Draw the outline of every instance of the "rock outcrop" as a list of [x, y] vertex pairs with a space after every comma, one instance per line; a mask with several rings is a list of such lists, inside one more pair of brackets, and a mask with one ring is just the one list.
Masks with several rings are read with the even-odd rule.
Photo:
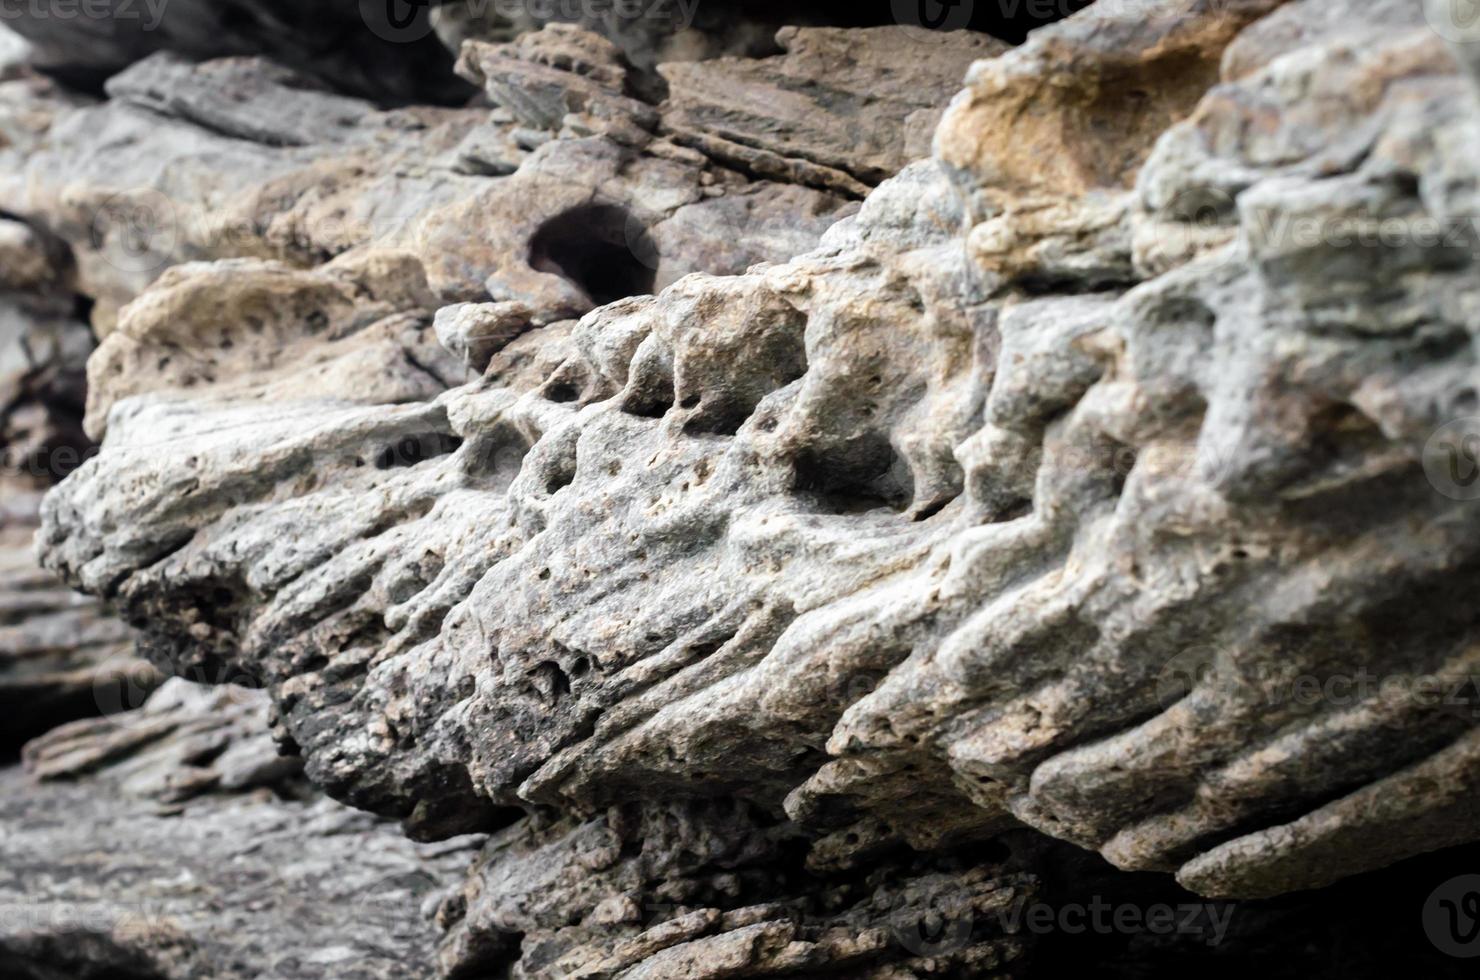
[[564, 23], [464, 44], [457, 69], [486, 92], [486, 105], [381, 108], [256, 57], [194, 63], [155, 53], [114, 76], [96, 104], [23, 76], [12, 82], [4, 208], [67, 248], [99, 342], [87, 365], [86, 431], [102, 448], [44, 498], [39, 548], [47, 569], [118, 608], [153, 664], [188, 678], [263, 688], [281, 761], [268, 763], [257, 709], [197, 724], [165, 689], [135, 720], [80, 723], [31, 744], [26, 761], [53, 780], [141, 751], [119, 791], [159, 802], [303, 781], [426, 842], [488, 834], [417, 954], [447, 977], [1015, 976], [1039, 953], [1004, 910], [1113, 877], [1092, 854], [1206, 909], [1318, 889], [1480, 837], [1480, 624], [1467, 605], [1480, 565], [1475, 511], [1480, 89], [1429, 11], [1402, 0], [1171, 0], [1092, 6], [1010, 47], [984, 34], [925, 35], [918, 27], [785, 28], [778, 53], [646, 66], [617, 40]]

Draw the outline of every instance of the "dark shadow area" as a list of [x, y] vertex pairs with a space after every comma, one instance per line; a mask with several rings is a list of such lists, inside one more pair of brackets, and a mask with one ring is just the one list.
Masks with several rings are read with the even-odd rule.
[[[792, 11], [805, 11], [815, 22], [832, 26], [871, 26], [897, 23], [934, 30], [954, 30], [967, 29], [990, 34], [1012, 44], [1020, 44], [1031, 30], [1058, 21], [1091, 4], [1092, 0], [872, 0], [866, 3], [850, 3], [845, 0], [813, 0], [813, 2], [791, 6]], [[753, 10], [765, 6], [760, 0], [738, 4]]]
[[193, 60], [258, 55], [296, 70], [337, 91], [370, 99], [384, 105], [423, 103], [453, 105], [465, 103], [477, 90], [453, 72], [454, 57], [432, 30], [426, 0], [408, 6], [404, 0], [351, 0], [328, 4], [307, 4], [284, 0], [94, 0], [77, 16], [57, 17], [46, 8], [19, 7], [3, 23], [32, 43], [34, 66], [72, 88], [100, 95], [108, 77], [157, 51], [169, 51]]
[[0, 976], [8, 980], [164, 980], [166, 975], [139, 950], [131, 949], [108, 936], [97, 933], [68, 930], [55, 933], [35, 935], [0, 944]]
[[[332, 4], [306, 4], [280, 0], [171, 0], [163, 4], [141, 0], [97, 0], [87, 6], [89, 16], [57, 17], [20, 7], [4, 23], [34, 44], [33, 64], [70, 88], [101, 96], [106, 79], [157, 50], [200, 61], [227, 56], [261, 56], [294, 69], [336, 91], [370, 99], [386, 106], [413, 104], [462, 105], [479, 93], [453, 71], [455, 56], [433, 30], [433, 8], [464, 4], [477, 15], [494, 9], [489, 0], [353, 0]], [[780, 6], [769, 0], [716, 0], [695, 6], [674, 0], [642, 0], [642, 18], [624, 20], [596, 2], [581, 23], [620, 42], [644, 73], [651, 74], [650, 58], [662, 47], [661, 38], [686, 27], [717, 38], [742, 28], [750, 41], [730, 53], [756, 57], [775, 53], [774, 30], [785, 25], [855, 27], [902, 24], [934, 30], [975, 29], [1016, 45], [1034, 28], [1057, 21], [1088, 5], [1090, 0], [817, 0]], [[517, 25], [499, 21], [490, 40], [503, 40], [546, 21], [527, 16]]]
[[597, 307], [626, 297], [653, 293], [657, 250], [643, 227], [625, 208], [615, 204], [592, 204], [567, 211], [547, 221], [531, 239], [529, 257], [531, 268], [561, 276], [582, 290]]
[[[1214, 902], [1181, 889], [1169, 874], [1119, 872], [1094, 855], [1055, 867], [1057, 875], [1046, 882], [1046, 903], [1061, 910], [1068, 902], [1087, 906], [1095, 900], [1110, 908], [1099, 915], [1104, 928], [1095, 928], [1088, 913], [1084, 930], [1072, 933], [1056, 927], [1039, 935], [1028, 980], [1092, 977], [1102, 980], [1379, 980], [1407, 977], [1441, 980], [1475, 977], [1478, 959], [1461, 959], [1443, 953], [1430, 936], [1425, 913], [1435, 889], [1459, 875], [1475, 873], [1480, 866], [1480, 845], [1467, 845], [1419, 857], [1321, 889], [1260, 901]], [[1143, 917], [1146, 909], [1159, 904], [1178, 909], [1177, 923], [1196, 906], [1213, 907], [1226, 927], [1220, 934], [1206, 912], [1165, 934], [1114, 926], [1115, 909], [1134, 908]]]
[[907, 466], [885, 437], [870, 433], [843, 444], [806, 448], [794, 460], [794, 492], [812, 498], [824, 512], [836, 514], [854, 514], [883, 509], [902, 511], [909, 507], [913, 494], [913, 479]]

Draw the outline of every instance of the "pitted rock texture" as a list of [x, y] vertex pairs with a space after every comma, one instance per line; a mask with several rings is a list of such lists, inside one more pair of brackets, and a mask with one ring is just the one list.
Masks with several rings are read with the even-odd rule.
[[[161, 669], [264, 687], [278, 744], [331, 797], [398, 820], [413, 838], [493, 834], [439, 919], [438, 969], [446, 976], [1009, 976], [1027, 967], [1032, 945], [1009, 929], [972, 930], [946, 951], [888, 937], [889, 909], [928, 916], [936, 886], [983, 923], [1059, 866], [1033, 849], [989, 859], [998, 838], [1054, 839], [1211, 897], [1260, 898], [1313, 889], [1480, 836], [1475, 504], [1428, 465], [1447, 425], [1473, 414], [1480, 93], [1418, 5], [1397, 2], [1175, 0], [1090, 7], [1009, 49], [980, 35], [927, 38], [900, 28], [783, 30], [780, 55], [661, 65], [657, 93], [618, 43], [569, 25], [464, 45], [458, 66], [494, 107], [382, 109], [302, 82], [264, 59], [189, 63], [157, 54], [110, 80], [106, 102], [77, 107], [37, 84], [17, 90], [30, 124], [10, 154], [16, 213], [70, 247], [101, 343], [88, 362], [87, 430], [103, 447], [44, 500], [41, 555], [69, 584], [115, 603]], [[124, 200], [242, 217], [241, 232], [128, 236], [113, 208]], [[66, 731], [32, 749], [33, 767], [72, 753]]]
[[101, 335], [113, 327], [118, 309], [172, 265], [193, 260], [251, 256], [310, 266], [355, 250], [398, 249], [418, 255], [436, 301], [525, 301], [542, 323], [584, 313], [599, 301], [662, 287], [691, 272], [736, 273], [757, 262], [780, 260], [812, 247], [826, 227], [857, 206], [844, 195], [746, 175], [631, 125], [610, 136], [579, 119], [556, 117], [560, 132], [533, 131], [505, 109], [412, 106], [391, 111], [317, 87], [301, 75], [259, 59], [229, 59], [194, 65], [162, 52], [137, 63], [108, 81], [109, 101], [84, 108], [31, 78], [14, 81], [14, 120], [5, 120], [10, 145], [0, 145], [0, 191], [8, 209], [49, 230], [73, 249], [79, 291], [95, 300], [91, 321]]

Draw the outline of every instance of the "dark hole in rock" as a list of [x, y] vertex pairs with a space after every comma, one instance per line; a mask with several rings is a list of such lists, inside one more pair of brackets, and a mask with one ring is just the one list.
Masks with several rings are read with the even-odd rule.
[[1020, 276], [1013, 281], [1016, 286], [1029, 296], [1047, 296], [1067, 294], [1081, 295], [1114, 291], [1128, 287], [1132, 282], [1119, 270], [1107, 269], [1098, 273], [1091, 271], [1081, 274], [1067, 274], [1061, 275], [1032, 273]]
[[573, 482], [576, 472], [576, 459], [572, 456], [567, 462], [563, 461], [559, 464], [551, 467], [546, 476], [545, 489], [547, 493], [553, 495]]
[[719, 402], [714, 409], [686, 422], [683, 431], [688, 435], [707, 434], [734, 436], [750, 415], [745, 406], [726, 401]]
[[1187, 296], [1171, 296], [1147, 313], [1147, 320], [1157, 325], [1175, 326], [1180, 328], [1193, 327], [1205, 331], [1209, 330], [1216, 324], [1216, 313], [1203, 302], [1195, 297]]
[[498, 491], [506, 490], [519, 473], [530, 448], [530, 439], [507, 422], [501, 422], [478, 436], [463, 457], [464, 470], [470, 476], [486, 482], [489, 488]]
[[554, 381], [547, 385], [543, 392], [544, 397], [551, 402], [566, 403], [577, 401], [580, 396], [580, 391], [574, 384], [568, 381]]
[[861, 513], [882, 508], [903, 510], [909, 506], [913, 492], [913, 481], [908, 469], [886, 438], [878, 434], [866, 434], [848, 442], [824, 447], [809, 447], [798, 454], [794, 462], [794, 491], [815, 496], [826, 510], [837, 514]]
[[937, 500], [921, 508], [914, 516], [914, 520], [919, 522], [928, 520], [938, 514], [956, 498], [952, 497], [946, 497]]
[[406, 436], [384, 449], [377, 455], [374, 464], [377, 469], [385, 469], [414, 466], [427, 460], [455, 452], [462, 444], [462, 438], [450, 434], [433, 432]]
[[553, 661], [543, 661], [531, 671], [533, 682], [545, 701], [553, 705], [570, 693], [571, 688], [569, 676], [560, 665]]
[[628, 414], [648, 418], [662, 418], [674, 405], [675, 395], [672, 377], [665, 375], [639, 378], [624, 394], [620, 406], [622, 411]]
[[986, 520], [993, 523], [1004, 523], [1018, 520], [1032, 513], [1033, 501], [1027, 497], [1005, 497], [992, 507], [985, 516]]
[[436, 841], [471, 833], [491, 833], [510, 825], [524, 816], [523, 809], [495, 804], [478, 795], [465, 769], [459, 766], [439, 766], [427, 773], [415, 790], [418, 797], [410, 812], [403, 817], [402, 825], [406, 835], [417, 841]]
[[[770, 378], [752, 379], [746, 387], [712, 388], [701, 395], [697, 393], [688, 394], [679, 403], [679, 407], [688, 410], [690, 414], [682, 426], [688, 435], [707, 434], [734, 436], [755, 413], [760, 400], [767, 394], [801, 378], [807, 371], [805, 355], [799, 342], [794, 351], [772, 352], [772, 369]], [[775, 418], [768, 416], [756, 421], [760, 431], [775, 431]]]
[[963, 849], [970, 853], [970, 858], [974, 864], [1002, 864], [1009, 860], [1013, 854], [1011, 846], [1006, 842], [999, 839], [983, 841]]
[[657, 263], [657, 249], [643, 224], [624, 207], [614, 204], [592, 204], [569, 210], [545, 222], [530, 242], [530, 265], [537, 270], [562, 276], [581, 290], [596, 305], [604, 305], [629, 296], [653, 293]]

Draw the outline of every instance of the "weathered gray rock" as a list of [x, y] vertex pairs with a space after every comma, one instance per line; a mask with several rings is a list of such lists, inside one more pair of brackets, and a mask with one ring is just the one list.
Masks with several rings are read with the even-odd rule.
[[302, 768], [297, 758], [280, 754], [269, 733], [269, 701], [264, 693], [219, 680], [210, 687], [172, 678], [134, 710], [119, 711], [103, 718], [82, 720], [58, 727], [27, 744], [21, 758], [28, 773], [41, 780], [72, 779], [101, 772], [125, 794], [171, 802], [215, 791], [240, 792], [266, 786], [285, 796], [299, 789], [293, 781]]
[[32, 546], [43, 492], [75, 469], [93, 449], [82, 430], [85, 362], [95, 343], [86, 325], [77, 318], [63, 250], [23, 223], [0, 219], [0, 753], [8, 757], [24, 741], [56, 725], [123, 705], [136, 707], [161, 679], [156, 670], [133, 655], [129, 629], [106, 613], [98, 600], [72, 591], [37, 565]]
[[[1030, 949], [993, 911], [1053, 877], [1061, 859], [1030, 847], [991, 859], [993, 841], [1053, 838], [1208, 896], [1261, 897], [1310, 889], [1480, 836], [1473, 593], [1480, 558], [1466, 437], [1474, 437], [1480, 94], [1416, 5], [1180, 0], [1150, 10], [1105, 4], [976, 63], [935, 129], [933, 157], [912, 162], [911, 125], [943, 107], [942, 64], [998, 48], [967, 37], [918, 53], [912, 32], [795, 31], [783, 56], [664, 67], [668, 97], [657, 103], [613, 44], [567, 26], [464, 49], [463, 64], [497, 108], [388, 112], [299, 87], [262, 62], [143, 62], [115, 81], [107, 104], [58, 112], [49, 146], [25, 149], [24, 215], [77, 250], [82, 292], [113, 296], [120, 309], [89, 366], [87, 426], [103, 450], [45, 499], [41, 548], [48, 568], [121, 609], [153, 662], [183, 675], [247, 679], [273, 700], [273, 733], [313, 784], [424, 839], [492, 833], [457, 895], [440, 906], [438, 968], [448, 976], [1013, 975]], [[242, 241], [158, 250], [166, 270], [116, 277], [62, 190], [101, 121], [141, 138], [118, 164], [187, 199], [247, 208], [225, 176], [260, 164], [252, 230]], [[983, 924], [943, 951], [889, 938], [893, 911], [919, 923], [935, 888]], [[37, 771], [107, 754], [114, 727], [71, 728], [31, 750]], [[170, 735], [139, 771], [148, 796], [176, 769], [213, 788]], [[163, 147], [208, 145], [211, 163], [148, 171]], [[331, 236], [311, 220], [332, 204], [360, 215]], [[331, 106], [351, 120], [331, 138], [312, 125]], [[89, 194], [116, 179], [83, 164]], [[881, 140], [849, 128], [874, 111]]]
[[99, 601], [72, 591], [36, 565], [31, 545], [35, 524], [34, 520], [25, 523], [8, 516], [0, 530], [0, 718], [0, 749], [9, 756], [26, 740], [66, 722], [137, 704], [162, 680], [156, 670], [133, 655], [131, 631], [103, 610]]
[[677, 140], [747, 170], [862, 195], [912, 160], [926, 155], [944, 104], [973, 60], [1004, 52], [1007, 46], [986, 35], [961, 30], [928, 37], [918, 30], [897, 26], [865, 29], [785, 28], [776, 37], [785, 54], [763, 59], [732, 58], [664, 65], [660, 69], [671, 90], [661, 123]]
[[17, 978], [129, 976], [189, 980], [208, 978], [387, 978], [428, 977], [437, 930], [431, 916], [439, 896], [454, 883], [477, 840], [454, 840], [435, 845], [414, 845], [385, 823], [326, 800], [281, 800], [265, 789], [241, 795], [210, 795], [181, 806], [112, 796], [98, 783], [31, 785], [13, 768], [0, 771], [0, 868], [0, 971]]
[[253, 256], [309, 266], [358, 249], [398, 249], [418, 256], [440, 301], [521, 300], [546, 314], [579, 315], [601, 300], [660, 288], [690, 272], [738, 273], [756, 262], [779, 260], [812, 247], [826, 227], [854, 206], [839, 195], [772, 180], [754, 180], [650, 134], [635, 146], [582, 128], [520, 147], [521, 129], [507, 113], [421, 106], [390, 111], [315, 88], [300, 76], [257, 59], [231, 59], [194, 66], [161, 53], [141, 61], [108, 82], [112, 100], [78, 110], [46, 88], [17, 91], [28, 128], [12, 152], [0, 146], [0, 193], [9, 209], [68, 244], [76, 260], [78, 290], [97, 301], [91, 317], [100, 334], [111, 330], [119, 309], [171, 265], [193, 260]]
[[776, 31], [786, 25], [831, 23], [840, 12], [844, 21], [866, 18], [874, 12], [853, 10], [851, 19], [846, 10], [793, 6], [785, 10], [768, 4], [722, 1], [698, 4], [689, 0], [649, 0], [645, 3], [621, 5], [503, 4], [453, 1], [432, 7], [427, 23], [450, 50], [459, 53], [468, 41], [498, 43], [513, 41], [553, 26], [559, 29], [570, 27], [606, 38], [638, 71], [650, 76], [664, 62], [700, 61], [725, 55], [759, 57], [774, 53]]
[[[1297, 705], [1225, 684], [1226, 665], [1173, 701], [1157, 681], [1188, 655], [1328, 677], [1366, 665], [1417, 679], [1463, 671], [1466, 628], [1405, 594], [1464, 581], [1467, 506], [1435, 492], [1418, 465], [1423, 443], [1449, 409], [1432, 401], [1437, 370], [1396, 353], [1465, 325], [1469, 253], [1377, 247], [1337, 254], [1265, 241], [1254, 207], [1291, 216], [1334, 199], [1290, 182], [1301, 163], [1244, 172], [1236, 240], [1122, 294], [1022, 300], [1022, 279], [965, 253], [1015, 164], [975, 136], [1003, 78], [1066, 69], [1042, 55], [1094, 37], [1100, 59], [1107, 31], [1073, 21], [979, 71], [938, 136], [953, 181], [985, 187], [963, 211], [938, 165], [920, 164], [884, 186], [812, 254], [739, 277], [700, 277], [590, 313], [571, 335], [572, 356], [527, 389], [480, 382], [433, 397], [345, 367], [357, 348], [331, 315], [323, 337], [291, 306], [207, 370], [179, 366], [187, 391], [131, 396], [165, 348], [211, 349], [186, 310], [249, 290], [271, 270], [183, 270], [135, 307], [93, 362], [92, 425], [109, 427], [106, 453], [48, 502], [47, 558], [80, 585], [116, 597], [147, 629], [162, 663], [231, 662], [273, 686], [311, 777], [350, 801], [403, 817], [420, 834], [477, 828], [445, 821], [476, 801], [596, 808], [658, 785], [698, 795], [740, 793], [823, 833], [883, 820], [883, 836], [928, 849], [1021, 822], [1100, 850], [1125, 867], [1170, 869], [1212, 893], [1281, 891], [1298, 883], [1232, 857], [1294, 816], [1348, 805], [1332, 795], [1407, 779], [1406, 767], [1464, 752], [1468, 715], [1375, 696], [1352, 704]], [[1320, 133], [1351, 147], [1346, 209], [1380, 199], [1384, 215], [1469, 214], [1460, 182], [1474, 106], [1435, 36], [1389, 30], [1364, 87], [1343, 79], [1365, 68], [1325, 35], [1213, 92], [1151, 149], [1152, 129], [1109, 129], [1075, 151], [1086, 161], [1151, 159], [1111, 224], [1177, 220], [1164, 183], [1223, 168], [1163, 164], [1188, 135], [1222, 125], [1243, 90], [1296, 92], [1283, 159], [1322, 152]], [[1155, 57], [1211, 64], [1259, 5], [1143, 25], [1132, 37]], [[1317, 80], [1364, 93], [1403, 65], [1423, 66], [1396, 116], [1364, 103], [1365, 143], [1339, 106], [1301, 100]], [[1068, 207], [1126, 183], [1128, 162], [1091, 179], [1073, 169], [1033, 178]], [[262, 346], [322, 351], [314, 385], [261, 360]], [[1393, 838], [1385, 856], [1468, 835], [1452, 816], [1428, 816], [1452, 831]], [[1372, 633], [1396, 602], [1425, 618], [1424, 634]], [[1041, 131], [1054, 134], [1083, 110], [1071, 96], [1036, 108]], [[1369, 848], [1309, 872], [1317, 883], [1386, 859]], [[573, 309], [556, 292], [512, 295], [552, 319]], [[164, 486], [188, 472], [188, 492], [107, 493], [105, 486]], [[1447, 798], [1415, 794], [1404, 812], [1449, 814]], [[1073, 247], [1063, 246], [1053, 281], [1072, 283]], [[1298, 636], [1341, 635], [1341, 654]], [[1236, 135], [1195, 144], [1241, 153]], [[1298, 863], [1301, 844], [1270, 844]], [[1357, 280], [1334, 274], [1359, 257]]]

